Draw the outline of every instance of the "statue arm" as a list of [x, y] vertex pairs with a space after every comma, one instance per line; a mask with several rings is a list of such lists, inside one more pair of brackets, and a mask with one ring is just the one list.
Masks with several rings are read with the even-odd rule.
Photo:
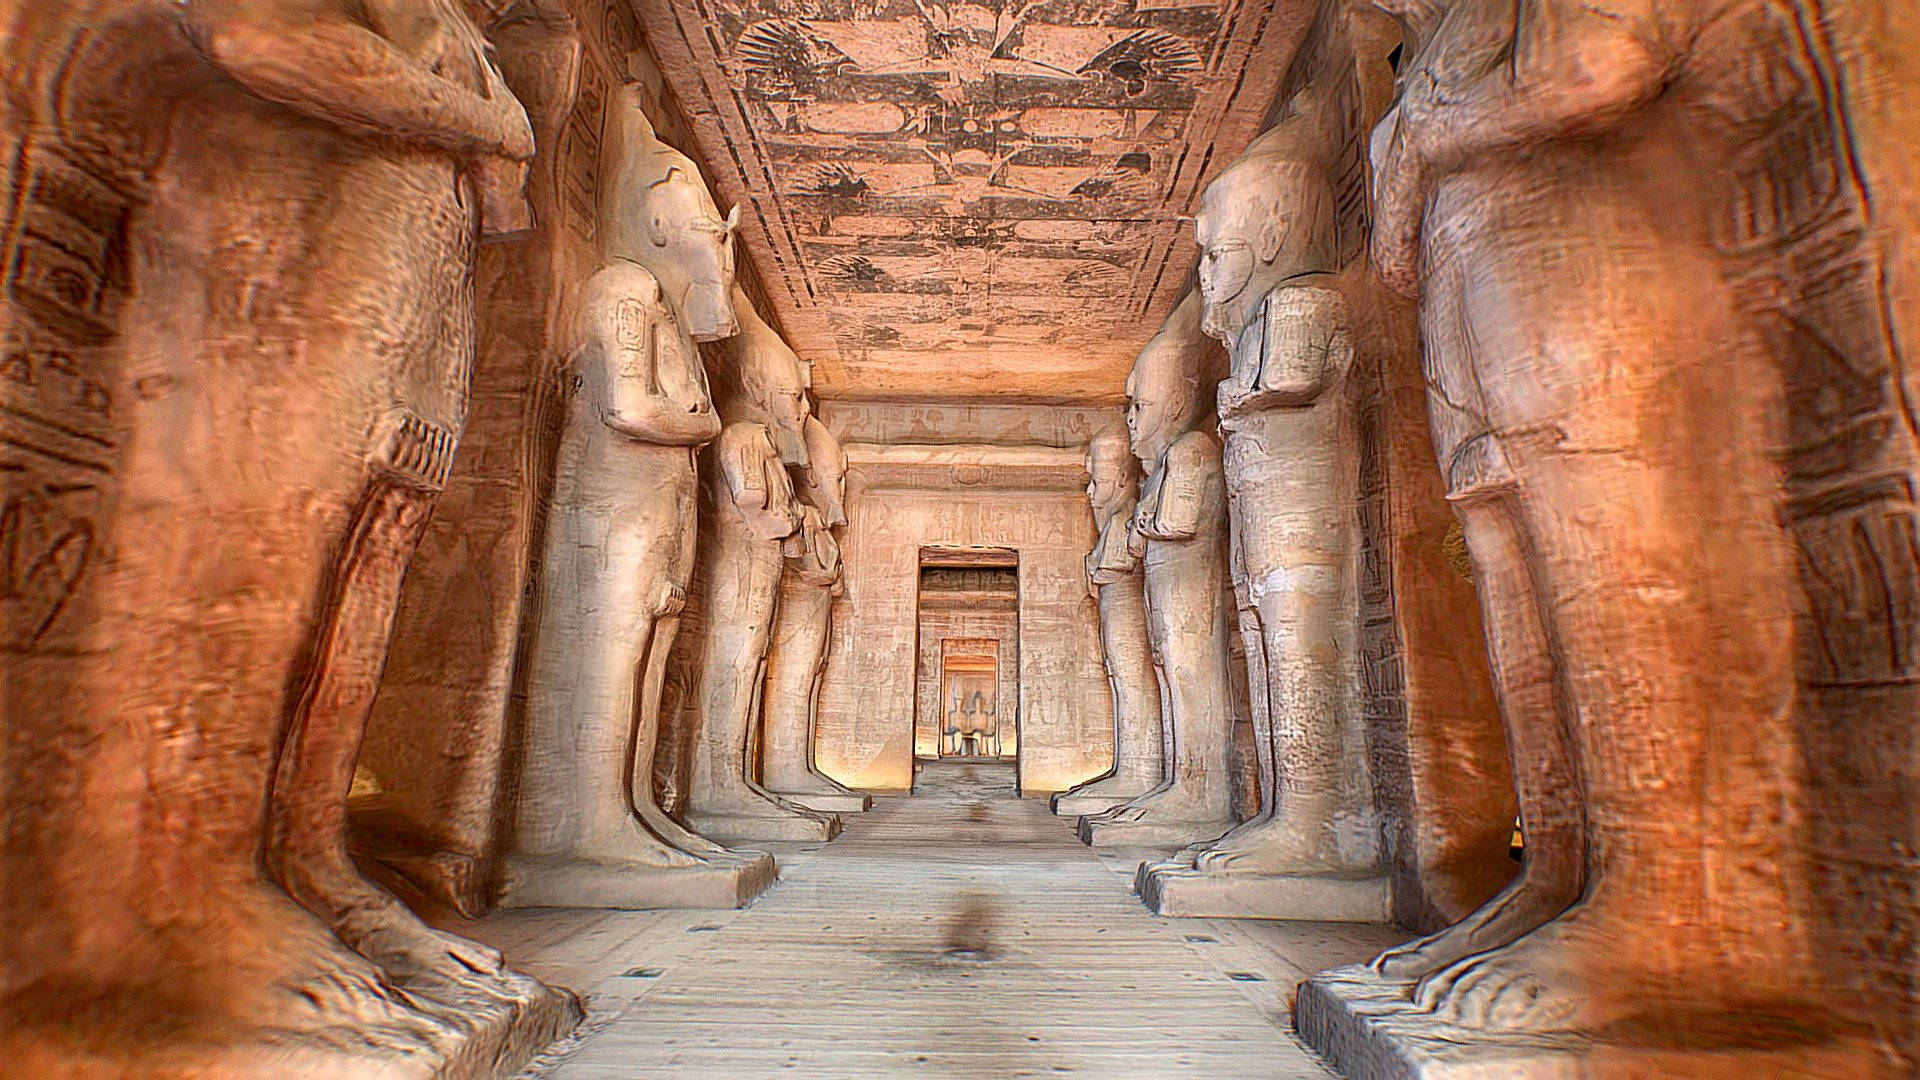
[[524, 111], [490, 63], [482, 64], [488, 90], [485, 97], [437, 74], [365, 26], [352, 22], [331, 5], [317, 10], [310, 4], [263, 4], [246, 0], [204, 0], [185, 9], [188, 32], [212, 63], [251, 93], [331, 123], [435, 147], [463, 156], [524, 160], [534, 156], [533, 134]]
[[1344, 297], [1336, 290], [1313, 285], [1284, 285], [1269, 295], [1261, 318], [1263, 331], [1259, 347], [1248, 358], [1252, 372], [1238, 372], [1220, 387], [1221, 416], [1225, 417], [1253, 409], [1311, 407], [1329, 390], [1340, 383], [1352, 363], [1353, 352]]
[[1205, 490], [1210, 471], [1204, 456], [1217, 446], [1210, 437], [1198, 432], [1190, 432], [1175, 442], [1166, 453], [1159, 500], [1151, 521], [1142, 529], [1152, 540], [1181, 541], [1194, 538], [1203, 527], [1202, 515], [1208, 501]]
[[1374, 230], [1372, 238], [1373, 260], [1383, 280], [1404, 294], [1416, 291], [1422, 218], [1436, 179], [1472, 160], [1547, 140], [1588, 136], [1607, 131], [1661, 92], [1674, 65], [1673, 29], [1663, 24], [1652, 0], [1613, 0], [1605, 10], [1586, 0], [1512, 0], [1505, 19], [1490, 19], [1486, 4], [1456, 3], [1407, 79], [1400, 98], [1375, 129], [1372, 141]]
[[794, 511], [791, 482], [773, 447], [765, 427], [756, 423], [742, 423], [727, 426], [721, 437], [719, 463], [730, 500], [759, 535], [766, 539], [780, 539], [790, 535], [798, 524]]
[[[617, 262], [599, 271], [586, 287], [582, 313], [585, 340], [580, 367], [595, 382], [601, 422], [612, 431], [639, 442], [673, 446], [698, 446], [720, 434], [720, 422], [704, 392], [691, 401], [681, 401], [664, 389], [660, 364], [680, 358], [680, 352], [662, 357], [662, 332], [674, 333], [672, 325], [661, 327], [659, 287], [650, 273], [633, 263]], [[699, 363], [690, 346], [684, 352]]]

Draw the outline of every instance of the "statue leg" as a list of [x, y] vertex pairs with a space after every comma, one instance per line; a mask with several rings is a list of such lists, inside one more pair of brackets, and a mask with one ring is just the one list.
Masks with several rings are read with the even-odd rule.
[[501, 973], [501, 957], [490, 948], [429, 928], [400, 901], [359, 874], [345, 845], [347, 796], [384, 663], [406, 566], [423, 535], [437, 492], [378, 479], [361, 504], [338, 563], [316, 641], [305, 689], [294, 708], [270, 798], [266, 864], [290, 894], [334, 929], [342, 940], [395, 978], [469, 982]]
[[[1778, 517], [1779, 481], [1771, 458], [1773, 401], [1763, 358], [1745, 353], [1741, 328], [1704, 297], [1671, 288], [1672, 244], [1620, 245], [1610, 229], [1605, 250], [1565, 252], [1565, 266], [1610, 277], [1559, 290], [1493, 277], [1476, 285], [1494, 319], [1475, 336], [1477, 371], [1516, 382], [1504, 399], [1489, 389], [1488, 404], [1514, 412], [1502, 442], [1518, 483], [1515, 504], [1572, 730], [1570, 743], [1585, 795], [1588, 877], [1583, 898], [1567, 912], [1504, 947], [1463, 959], [1423, 979], [1417, 1001], [1454, 1024], [1522, 1030], [1597, 1030], [1669, 1010], [1775, 1009], [1803, 997], [1814, 972], [1797, 903], [1805, 874], [1795, 719], [1795, 577]], [[1712, 268], [1695, 265], [1681, 279], [1712, 281]], [[1598, 290], [1610, 303], [1598, 319], [1589, 299]]]
[[853, 809], [868, 801], [816, 770], [814, 755], [814, 722], [830, 627], [833, 597], [828, 588], [807, 584], [790, 573], [783, 582], [777, 613], [780, 639], [769, 652], [761, 715], [763, 738], [761, 759], [764, 788], [804, 804], [808, 795], [837, 800], [835, 808]]
[[1176, 830], [1181, 843], [1218, 838], [1233, 826], [1228, 759], [1232, 729], [1232, 701], [1227, 650], [1221, 559], [1215, 545], [1203, 539], [1178, 544], [1150, 543], [1147, 560], [1150, 624], [1153, 628], [1167, 725], [1172, 729], [1167, 782], [1158, 789], [1107, 812], [1084, 819], [1082, 836], [1103, 837], [1089, 842], [1119, 843], [1130, 829], [1144, 838], [1138, 827], [1155, 826]]
[[760, 852], [734, 852], [682, 826], [661, 808], [653, 790], [652, 775], [668, 660], [680, 629], [681, 617], [677, 614], [656, 619], [641, 665], [641, 703], [632, 746], [630, 795], [633, 809], [647, 829], [671, 845], [702, 858], [722, 862], [757, 861], [766, 857]]
[[1531, 575], [1533, 562], [1520, 533], [1511, 485], [1499, 490], [1455, 497], [1481, 596], [1495, 691], [1499, 702], [1519, 801], [1525, 847], [1521, 873], [1493, 898], [1453, 926], [1382, 953], [1370, 966], [1388, 978], [1416, 980], [1471, 955], [1505, 945], [1556, 917], [1577, 901], [1584, 886], [1586, 853], [1580, 789], [1555, 688], [1552, 657]]
[[837, 833], [838, 819], [782, 800], [748, 778], [748, 736], [754, 724], [777, 597], [777, 576], [782, 569], [778, 545], [746, 535], [742, 528], [712, 548], [721, 558], [710, 570], [709, 652], [698, 692], [699, 728], [688, 792], [686, 823], [697, 832], [725, 840], [778, 839], [829, 839]]
[[1101, 635], [1115, 722], [1115, 765], [1103, 775], [1053, 797], [1053, 810], [1063, 814], [1099, 813], [1157, 789], [1165, 780], [1161, 739], [1159, 682], [1152, 663], [1142, 583], [1137, 574], [1098, 587]]

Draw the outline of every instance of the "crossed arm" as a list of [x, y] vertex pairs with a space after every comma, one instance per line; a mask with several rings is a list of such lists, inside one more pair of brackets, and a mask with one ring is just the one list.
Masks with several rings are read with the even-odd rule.
[[484, 96], [443, 77], [346, 13], [339, 0], [198, 0], [181, 13], [191, 37], [213, 64], [255, 95], [340, 126], [394, 137], [464, 156], [526, 160], [534, 154], [533, 135], [524, 111], [489, 62], [480, 64], [487, 89]]
[[1388, 283], [1409, 292], [1415, 280], [1421, 218], [1435, 182], [1473, 160], [1552, 140], [1591, 136], [1609, 131], [1664, 90], [1684, 52], [1689, 28], [1672, 20], [1675, 13], [1690, 15], [1707, 0], [1663, 0], [1632, 0], [1456, 0], [1406, 78], [1400, 100], [1375, 129], [1373, 145], [1376, 264]]

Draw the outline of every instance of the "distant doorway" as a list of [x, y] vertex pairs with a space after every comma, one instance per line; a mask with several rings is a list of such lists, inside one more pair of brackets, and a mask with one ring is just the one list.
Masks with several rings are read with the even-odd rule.
[[1018, 760], [1019, 684], [1019, 599], [1017, 551], [997, 548], [927, 548], [921, 554], [918, 611], [919, 657], [916, 699], [915, 752], [918, 759], [1013, 763]]

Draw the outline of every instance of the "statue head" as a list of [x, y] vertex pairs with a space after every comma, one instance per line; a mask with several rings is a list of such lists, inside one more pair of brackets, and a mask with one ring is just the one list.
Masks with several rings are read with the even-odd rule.
[[823, 523], [827, 528], [836, 528], [848, 523], [845, 505], [845, 481], [847, 462], [843, 446], [828, 428], [815, 417], [809, 416], [805, 420], [804, 434], [809, 463], [802, 473], [801, 493], [809, 505], [818, 509]]
[[1204, 332], [1230, 345], [1257, 312], [1266, 295], [1280, 283], [1303, 274], [1337, 270], [1336, 198], [1319, 155], [1325, 151], [1315, 144], [1320, 110], [1297, 111], [1260, 137], [1205, 190], [1195, 224], [1200, 253], [1199, 284], [1205, 307]]
[[765, 322], [740, 288], [734, 287], [733, 309], [739, 317], [740, 331], [726, 346], [732, 357], [741, 390], [764, 415], [769, 434], [785, 465], [803, 468], [810, 463], [805, 430], [812, 411], [807, 367], [778, 332]]
[[734, 240], [740, 217], [737, 205], [724, 219], [691, 159], [659, 140], [641, 107], [639, 83], [626, 85], [611, 104], [605, 153], [610, 164], [603, 177], [600, 220], [605, 257], [635, 260], [659, 278], [684, 327], [697, 342], [729, 338], [739, 331], [734, 306]]
[[1213, 410], [1212, 383], [1217, 380], [1218, 346], [1201, 329], [1202, 302], [1197, 288], [1186, 295], [1137, 358], [1125, 386], [1128, 399], [1126, 419], [1132, 454], [1149, 469], [1180, 436], [1202, 427]]
[[1114, 424], [1105, 428], [1095, 435], [1089, 443], [1086, 459], [1086, 468], [1089, 475], [1087, 493], [1096, 522], [1101, 524], [1124, 504], [1137, 496], [1138, 464], [1132, 454], [1128, 431], [1124, 424]]

